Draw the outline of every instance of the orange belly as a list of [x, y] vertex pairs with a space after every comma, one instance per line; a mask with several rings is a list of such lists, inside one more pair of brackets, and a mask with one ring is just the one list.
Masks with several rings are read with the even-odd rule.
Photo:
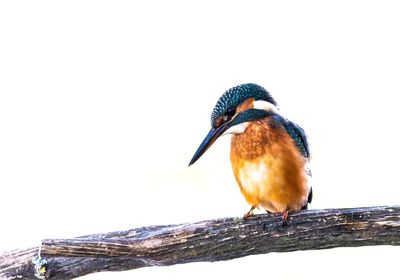
[[270, 128], [267, 121], [259, 121], [249, 125], [244, 133], [233, 136], [231, 146], [231, 161], [234, 175], [242, 193], [251, 206], [261, 207], [271, 212], [294, 211], [300, 210], [307, 202], [309, 190], [307, 184], [307, 179], [305, 169], [306, 161], [297, 148], [294, 142], [282, 127]]

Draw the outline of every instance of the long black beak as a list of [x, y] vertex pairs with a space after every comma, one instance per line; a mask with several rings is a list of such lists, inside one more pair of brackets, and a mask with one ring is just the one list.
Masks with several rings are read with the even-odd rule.
[[207, 135], [198, 148], [194, 155], [189, 164], [189, 166], [195, 163], [208, 149], [218, 138], [220, 136], [230, 127], [230, 122], [229, 122], [222, 124], [220, 127], [216, 128], [211, 128], [211, 129]]

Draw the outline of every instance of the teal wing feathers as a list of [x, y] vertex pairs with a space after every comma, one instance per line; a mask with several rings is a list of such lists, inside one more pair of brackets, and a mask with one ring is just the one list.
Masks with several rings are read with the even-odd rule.
[[294, 141], [296, 144], [299, 150], [304, 157], [308, 159], [310, 158], [310, 151], [308, 142], [307, 137], [303, 129], [298, 125], [288, 120], [283, 121], [283, 125], [287, 132]]

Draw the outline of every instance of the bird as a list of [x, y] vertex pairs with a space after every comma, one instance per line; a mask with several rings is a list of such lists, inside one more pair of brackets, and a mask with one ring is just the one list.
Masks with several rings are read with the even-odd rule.
[[287, 119], [281, 114], [277, 103], [270, 93], [260, 85], [253, 83], [246, 83], [228, 89], [218, 100], [211, 113], [211, 128], [190, 161], [189, 166], [195, 163], [212, 145], [220, 136], [231, 134], [230, 160], [234, 176], [241, 192], [251, 208], [243, 217], [250, 218], [256, 208], [265, 210], [269, 213], [281, 213], [282, 221], [287, 222], [289, 212], [305, 210], [312, 201], [311, 171], [309, 167], [310, 159], [310, 149], [305, 131], [297, 124]]

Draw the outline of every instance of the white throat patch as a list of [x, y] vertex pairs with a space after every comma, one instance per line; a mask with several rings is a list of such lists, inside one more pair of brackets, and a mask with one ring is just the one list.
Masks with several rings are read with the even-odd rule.
[[249, 122], [245, 122], [237, 125], [232, 126], [221, 135], [234, 134], [239, 134], [244, 132], [248, 126], [249, 124]]

